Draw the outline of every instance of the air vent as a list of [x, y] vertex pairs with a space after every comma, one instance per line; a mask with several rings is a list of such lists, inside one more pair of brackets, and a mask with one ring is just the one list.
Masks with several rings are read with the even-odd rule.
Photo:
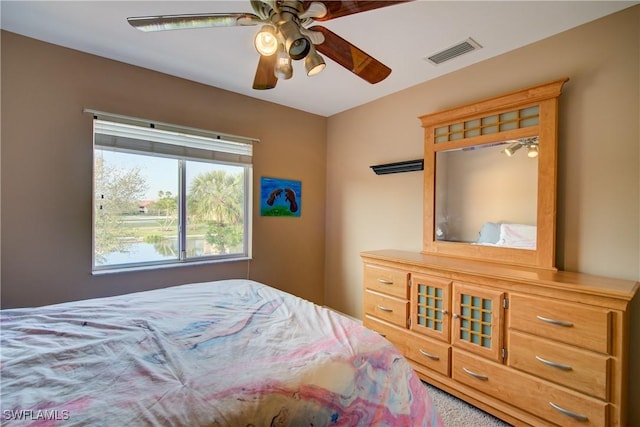
[[476, 41], [469, 37], [468, 39], [449, 48], [425, 58], [425, 60], [435, 65], [437, 65], [469, 52], [476, 50], [482, 47]]

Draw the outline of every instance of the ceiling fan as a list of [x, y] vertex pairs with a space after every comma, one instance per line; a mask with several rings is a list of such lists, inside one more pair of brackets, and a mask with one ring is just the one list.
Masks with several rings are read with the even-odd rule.
[[391, 69], [327, 28], [312, 24], [316, 21], [322, 21], [406, 2], [411, 0], [393, 0], [371, 1], [345, 0], [341, 1], [329, 0], [320, 1], [294, 0], [249, 0], [255, 13], [195, 14], [136, 17], [126, 18], [131, 26], [146, 32], [185, 29], [217, 27], [250, 26], [262, 25], [254, 40], [254, 44], [260, 55], [259, 61], [252, 88], [259, 90], [271, 89], [276, 86], [278, 79], [288, 79], [293, 76], [292, 60], [304, 60], [305, 68], [308, 76], [312, 76], [323, 70], [326, 64], [318, 51], [373, 85], [383, 80], [391, 73]]

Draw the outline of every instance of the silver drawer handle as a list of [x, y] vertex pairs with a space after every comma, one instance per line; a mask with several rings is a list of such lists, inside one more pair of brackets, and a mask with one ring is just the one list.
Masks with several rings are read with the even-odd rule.
[[387, 312], [391, 312], [394, 311], [390, 308], [385, 307], [380, 305], [377, 305], [377, 308], [383, 311]]
[[553, 408], [567, 416], [571, 417], [580, 421], [588, 421], [588, 417], [584, 415], [578, 414], [567, 410], [557, 405], [552, 402], [549, 402], [549, 405], [553, 407]]
[[489, 379], [487, 376], [476, 373], [464, 367], [462, 368], [464, 372], [471, 376], [481, 380], [486, 381]]
[[439, 356], [431, 354], [421, 349], [419, 349], [419, 352], [423, 355], [433, 360], [440, 360]]
[[554, 325], [568, 327], [572, 327], [574, 323], [563, 321], [557, 320], [537, 315], [539, 316], [535, 316], [540, 320]]
[[563, 370], [567, 371], [571, 371], [572, 367], [569, 365], [562, 364], [545, 359], [537, 355], [534, 357], [539, 361], [549, 366]]
[[379, 283], [387, 285], [392, 285], [393, 283], [394, 282], [389, 280], [383, 279], [381, 279], [381, 278], [377, 280]]

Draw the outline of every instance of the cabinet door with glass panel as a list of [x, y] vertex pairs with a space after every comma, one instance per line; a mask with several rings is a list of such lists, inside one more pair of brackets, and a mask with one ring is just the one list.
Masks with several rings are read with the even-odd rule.
[[503, 306], [505, 294], [501, 291], [489, 289], [476, 285], [457, 281], [453, 283], [452, 320], [451, 341], [454, 346], [477, 354], [498, 362], [503, 362], [503, 332], [504, 310]]
[[428, 275], [411, 273], [411, 299], [412, 303], [410, 329], [424, 335], [438, 339], [448, 343], [450, 342], [450, 330], [451, 290], [452, 280]]

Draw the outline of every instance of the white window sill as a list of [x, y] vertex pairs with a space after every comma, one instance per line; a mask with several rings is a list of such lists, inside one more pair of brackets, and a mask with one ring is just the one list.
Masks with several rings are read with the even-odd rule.
[[122, 266], [120, 267], [96, 269], [92, 270], [91, 274], [96, 276], [109, 274], [134, 272], [143, 271], [148, 271], [164, 269], [206, 265], [213, 264], [236, 262], [248, 261], [252, 260], [252, 257], [227, 258], [215, 259], [210, 259], [198, 261], [173, 262], [169, 263], [163, 263], [148, 265]]

